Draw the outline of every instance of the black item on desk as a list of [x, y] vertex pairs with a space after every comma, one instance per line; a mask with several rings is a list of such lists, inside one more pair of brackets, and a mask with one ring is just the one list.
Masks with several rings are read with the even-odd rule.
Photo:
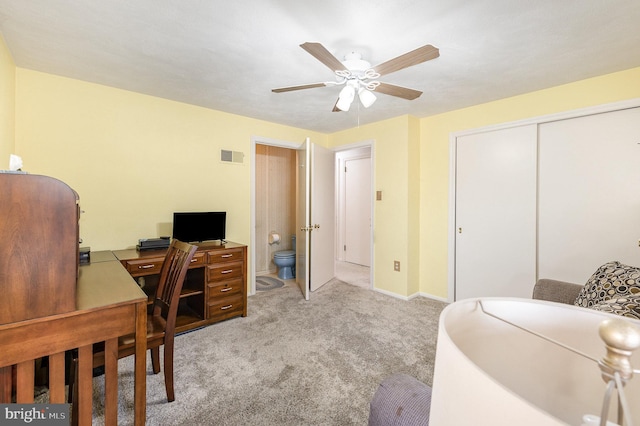
[[137, 248], [139, 251], [150, 250], [156, 250], [166, 248], [168, 248], [170, 244], [170, 239], [164, 238], [151, 238], [149, 239], [140, 239]]
[[89, 264], [90, 262], [90, 247], [80, 247], [79, 250], [79, 264]]

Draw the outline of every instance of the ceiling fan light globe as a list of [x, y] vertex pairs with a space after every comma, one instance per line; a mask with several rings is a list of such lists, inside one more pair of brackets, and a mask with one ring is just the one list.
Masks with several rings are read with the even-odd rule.
[[377, 98], [374, 93], [364, 88], [361, 88], [358, 93], [360, 101], [365, 108], [369, 107], [375, 102]]
[[338, 101], [336, 104], [336, 108], [337, 108], [342, 111], [346, 111], [345, 112], [349, 110], [351, 103], [351, 102], [346, 101], [343, 99], [338, 99]]
[[343, 111], [348, 111], [355, 97], [355, 89], [351, 85], [347, 85], [341, 90], [336, 106], [339, 109]]

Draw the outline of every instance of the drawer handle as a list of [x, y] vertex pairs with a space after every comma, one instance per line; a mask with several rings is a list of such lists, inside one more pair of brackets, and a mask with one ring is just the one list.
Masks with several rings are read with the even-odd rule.
[[138, 269], [147, 269], [154, 268], [155, 265], [153, 264], [149, 264], [145, 265], [142, 265], [138, 266]]
[[222, 257], [220, 258], [229, 258], [234, 256], [231, 254], [225, 254], [220, 256]]
[[227, 292], [233, 289], [232, 287], [228, 287], [221, 289], [220, 292]]
[[234, 269], [229, 269], [231, 270], [224, 270], [219, 273], [223, 274], [228, 274], [234, 271], [232, 270]]
[[191, 263], [196, 262], [199, 260], [197, 259], [193, 259], [192, 258]]
[[232, 303], [231, 305], [227, 305], [220, 308], [221, 310], [225, 310], [229, 309], [233, 307]]

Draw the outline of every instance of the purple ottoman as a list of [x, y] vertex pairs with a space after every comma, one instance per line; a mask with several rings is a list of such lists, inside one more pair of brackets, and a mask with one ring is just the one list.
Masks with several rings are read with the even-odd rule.
[[429, 386], [406, 374], [396, 374], [384, 380], [380, 385], [370, 403], [369, 426], [391, 426], [428, 425], [432, 390]]

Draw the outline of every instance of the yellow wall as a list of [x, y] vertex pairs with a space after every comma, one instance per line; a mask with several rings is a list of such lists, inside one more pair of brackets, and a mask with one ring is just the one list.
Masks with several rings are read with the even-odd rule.
[[[374, 180], [374, 191], [382, 191], [382, 200], [374, 202], [374, 280], [377, 288], [404, 296], [408, 295], [408, 283], [411, 271], [417, 270], [418, 265], [411, 265], [412, 255], [409, 238], [411, 224], [409, 206], [409, 196], [416, 188], [410, 184], [411, 172], [408, 168], [410, 155], [415, 154], [411, 149], [415, 150], [417, 143], [410, 144], [410, 131], [412, 119], [404, 116], [362, 126], [329, 135], [329, 147], [336, 147], [366, 140], [374, 140], [375, 173]], [[394, 259], [401, 262], [401, 272], [394, 272], [393, 267]]]
[[14, 104], [15, 106], [15, 65], [10, 53], [7, 48], [4, 39], [0, 33], [0, 170], [9, 169], [9, 158], [10, 154], [14, 153], [15, 125]]
[[[200, 210], [227, 210], [227, 239], [246, 244], [250, 243], [250, 181], [251, 137], [255, 136], [290, 141], [302, 141], [308, 135], [316, 142], [326, 145], [328, 139], [325, 135], [167, 100], [29, 70], [16, 68], [16, 151], [23, 159], [26, 170], [31, 173], [53, 176], [67, 183], [79, 193], [82, 211], [80, 228], [83, 244], [97, 250], [133, 247], [139, 239], [171, 234], [172, 212], [177, 211]], [[243, 165], [219, 163], [220, 149], [240, 151], [245, 154]]]
[[[8, 154], [14, 152], [22, 157], [27, 171], [56, 177], [66, 182], [79, 193], [84, 213], [81, 218], [81, 238], [94, 250], [131, 247], [141, 238], [171, 234], [172, 211], [183, 210], [225, 210], [229, 212], [228, 239], [248, 244], [250, 240], [250, 153], [252, 136], [299, 142], [308, 136], [321, 145], [334, 147], [370, 139], [375, 141], [375, 164], [374, 189], [383, 192], [383, 198], [374, 205], [374, 253], [375, 281], [378, 289], [407, 297], [419, 292], [447, 298], [447, 250], [449, 171], [449, 136], [452, 132], [626, 99], [640, 97], [640, 68], [587, 80], [421, 119], [403, 116], [328, 135], [308, 131], [15, 67], [3, 42], [0, 46], [0, 125], [0, 160], [8, 165]], [[223, 164], [218, 161], [220, 148], [244, 152], [245, 165]], [[393, 260], [401, 261], [401, 272], [393, 271]]]
[[448, 211], [449, 171], [449, 135], [458, 131], [582, 108], [640, 97], [640, 67], [629, 70], [607, 75], [463, 109], [422, 119], [420, 134], [421, 140], [420, 163], [421, 182], [420, 193], [420, 263], [421, 271], [420, 286], [421, 292], [445, 298], [447, 297]]

